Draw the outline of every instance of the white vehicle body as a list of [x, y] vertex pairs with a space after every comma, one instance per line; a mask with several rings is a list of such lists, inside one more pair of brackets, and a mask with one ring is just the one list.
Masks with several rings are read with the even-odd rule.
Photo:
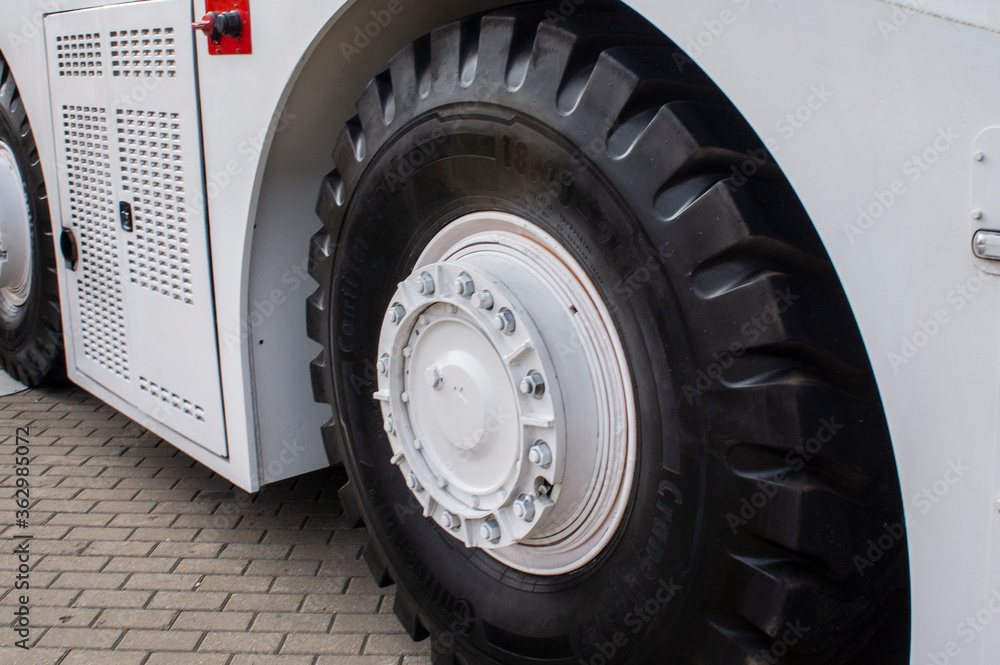
[[[1000, 230], [1000, 31], [1000, 8], [987, 0], [844, 0], [835, 4], [811, 0], [628, 0], [711, 76], [765, 141], [807, 209], [837, 269], [856, 316], [878, 382], [893, 441], [906, 509], [913, 597], [913, 663], [991, 664], [1000, 652], [1000, 462], [997, 458], [1000, 367], [1000, 264], [974, 257], [972, 235], [979, 229]], [[313, 401], [308, 364], [319, 348], [307, 339], [303, 302], [316, 286], [306, 275], [309, 238], [319, 226], [313, 211], [321, 178], [333, 166], [329, 153], [363, 86], [402, 45], [451, 19], [504, 4], [496, 0], [299, 0], [294, 3], [252, 0], [253, 54], [209, 57], [203, 37], [188, 26], [206, 10], [201, 0], [5, 0], [0, 8], [0, 50], [11, 66], [38, 143], [56, 237], [67, 216], [66, 134], [59, 110], [88, 94], [108, 109], [178, 110], [186, 121], [175, 149], [185, 157], [196, 312], [149, 295], [150, 289], [126, 285], [125, 329], [135, 369], [128, 380], [95, 363], [83, 352], [83, 323], [73, 306], [77, 276], [60, 271], [69, 378], [248, 491], [328, 464], [319, 433], [330, 409]], [[121, 78], [95, 93], [90, 79], [64, 81], [58, 75], [56, 36], [114, 30], [119, 27], [173, 28], [177, 48], [176, 75], [161, 86]], [[203, 411], [199, 423], [183, 410], [185, 399]], [[197, 237], [203, 200], [208, 235]]]

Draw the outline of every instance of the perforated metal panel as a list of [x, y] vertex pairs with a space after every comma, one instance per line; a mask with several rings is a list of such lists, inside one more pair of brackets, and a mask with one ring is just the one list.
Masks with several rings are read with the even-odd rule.
[[187, 416], [203, 422], [205, 419], [205, 413], [202, 407], [189, 401], [181, 396], [151, 381], [144, 377], [140, 377], [140, 390], [159, 400], [165, 405], [177, 410]]
[[55, 121], [63, 140], [59, 150], [63, 226], [71, 227], [79, 243], [78, 269], [66, 275], [72, 286], [71, 308], [76, 325], [71, 334], [78, 369], [153, 418], [218, 455], [227, 455], [211, 283], [196, 94], [190, 3], [183, 0], [148, 0], [141, 2], [49, 15], [45, 23]]
[[56, 63], [58, 76], [102, 76], [104, 69], [103, 65], [102, 38], [100, 33], [56, 35]]
[[117, 227], [114, 221], [114, 199], [107, 117], [105, 108], [63, 105], [61, 109], [66, 153], [66, 176], [70, 213], [76, 227], [81, 269], [76, 283], [80, 315], [80, 336], [84, 355], [125, 381], [129, 380], [129, 361], [120, 273], [120, 265]]
[[114, 77], [125, 77], [176, 76], [176, 46], [172, 27], [158, 28], [140, 28], [112, 30], [109, 34], [110, 43], [111, 69]]
[[127, 240], [130, 279], [132, 283], [190, 305], [194, 305], [183, 157], [181, 138], [182, 128], [179, 114], [126, 109], [117, 109], [118, 143], [121, 161], [123, 191], [131, 196], [135, 222], [135, 234]]

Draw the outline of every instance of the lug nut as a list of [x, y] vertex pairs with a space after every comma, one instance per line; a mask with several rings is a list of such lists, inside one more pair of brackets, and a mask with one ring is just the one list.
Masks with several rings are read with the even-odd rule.
[[417, 289], [419, 293], [425, 296], [430, 296], [434, 294], [435, 290], [435, 284], [431, 274], [424, 272], [419, 275], [417, 285]]
[[391, 322], [398, 325], [403, 319], [406, 312], [402, 305], [398, 303], [394, 303], [389, 310], [389, 317]]
[[385, 419], [383, 427], [386, 433], [391, 435], [395, 432], [393, 420], [391, 415]]
[[543, 377], [537, 371], [532, 371], [522, 379], [519, 387], [521, 392], [526, 395], [530, 395], [539, 398], [545, 393], [545, 383]]
[[436, 367], [430, 367], [425, 370], [425, 380], [429, 386], [435, 389], [440, 389], [443, 379], [438, 368]]
[[383, 375], [387, 375], [389, 370], [390, 358], [389, 354], [383, 354], [379, 359], [377, 363], [377, 369], [379, 373]]
[[465, 297], [472, 297], [475, 291], [475, 287], [473, 279], [467, 274], [463, 273], [455, 281], [455, 290], [458, 295]]
[[516, 516], [527, 522], [531, 522], [535, 516], [534, 499], [529, 495], [524, 494], [520, 496], [513, 504], [513, 511]]
[[509, 335], [514, 333], [516, 329], [516, 320], [513, 312], [506, 308], [502, 308], [494, 318], [493, 324], [497, 330]]
[[476, 293], [473, 299], [476, 306], [481, 309], [492, 310], [494, 306], [494, 299], [492, 293], [489, 291], [481, 291]]
[[407, 475], [406, 482], [407, 486], [410, 490], [415, 492], [419, 492], [423, 491], [423, 487], [413, 472], [412, 472]]
[[501, 537], [501, 533], [499, 525], [495, 519], [489, 519], [480, 527], [480, 535], [483, 539], [495, 544], [498, 543]]
[[445, 511], [442, 517], [442, 525], [446, 528], [453, 531], [458, 530], [461, 525], [461, 519], [448, 511]]
[[548, 469], [552, 463], [552, 453], [548, 444], [542, 441], [538, 441], [529, 449], [528, 458], [531, 463]]

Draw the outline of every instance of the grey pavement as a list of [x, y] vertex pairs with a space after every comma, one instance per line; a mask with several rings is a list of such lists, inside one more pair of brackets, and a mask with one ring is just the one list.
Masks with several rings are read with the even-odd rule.
[[[19, 392], [0, 397], [0, 541], [0, 664], [21, 665], [429, 665], [429, 643], [413, 644], [392, 615], [393, 588], [378, 590], [359, 555], [366, 533], [348, 527], [337, 499], [341, 472], [324, 471], [285, 481], [251, 496], [75, 386]], [[13, 591], [18, 563], [13, 550], [22, 534], [31, 534], [30, 651], [15, 647], [18, 638], [11, 624], [21, 591]], [[27, 529], [15, 524], [14, 471], [15, 429], [30, 427], [30, 515]]]

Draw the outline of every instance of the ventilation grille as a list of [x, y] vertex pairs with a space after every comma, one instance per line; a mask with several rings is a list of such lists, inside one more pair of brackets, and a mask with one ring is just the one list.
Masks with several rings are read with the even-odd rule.
[[151, 28], [114, 31], [109, 32], [112, 63], [112, 72], [115, 77], [176, 77], [175, 45], [172, 28]]
[[57, 68], [59, 76], [82, 77], [103, 76], [102, 45], [100, 33], [88, 33], [84, 34], [56, 36]]
[[119, 109], [116, 113], [124, 197], [132, 199], [134, 234], [127, 242], [130, 279], [132, 283], [193, 306], [193, 297], [188, 224], [185, 206], [180, 120], [177, 113]]
[[121, 285], [118, 278], [119, 268], [116, 219], [111, 174], [108, 126], [105, 109], [76, 106], [62, 106], [67, 163], [67, 180], [72, 221], [77, 230], [81, 270], [77, 283], [81, 317], [81, 333], [85, 356], [124, 379], [129, 381], [129, 360]]
[[141, 391], [145, 392], [156, 398], [166, 405], [170, 406], [199, 421], [205, 422], [205, 413], [203, 408], [158, 385], [141, 375], [139, 379]]

